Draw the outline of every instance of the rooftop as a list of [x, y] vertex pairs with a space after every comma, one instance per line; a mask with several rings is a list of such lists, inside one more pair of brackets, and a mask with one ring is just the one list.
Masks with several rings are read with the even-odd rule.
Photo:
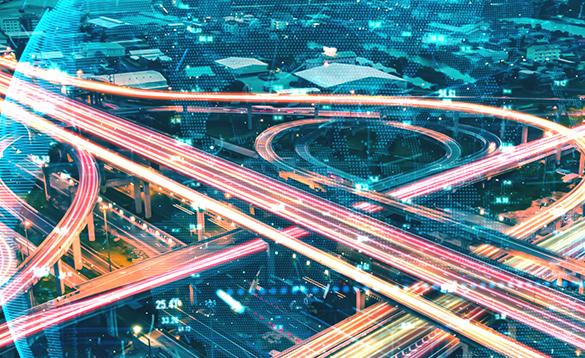
[[188, 77], [199, 77], [204, 75], [211, 76], [215, 76], [215, 74], [211, 68], [210, 66], [199, 66], [195, 67], [189, 67], [185, 68], [185, 72]]
[[368, 78], [374, 78], [398, 81], [405, 81], [398, 77], [381, 71], [371, 67], [354, 65], [350, 64], [333, 63], [313, 68], [295, 73], [295, 75], [315, 84], [323, 88], [328, 88]]
[[83, 50], [88, 51], [105, 49], [114, 50], [124, 50], [125, 48], [121, 45], [117, 43], [111, 42], [85, 42], [80, 44], [80, 46]]
[[123, 21], [103, 16], [86, 21], [90, 24], [108, 29], [111, 29], [128, 24]]
[[216, 60], [215, 62], [231, 69], [238, 69], [250, 66], [267, 66], [268, 64], [254, 58], [240, 57], [229, 57], [224, 59]]

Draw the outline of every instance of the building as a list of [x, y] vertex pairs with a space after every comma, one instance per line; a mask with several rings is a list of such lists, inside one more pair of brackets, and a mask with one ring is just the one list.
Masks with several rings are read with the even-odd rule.
[[295, 73], [296, 76], [303, 79], [308, 82], [313, 84], [322, 89], [338, 92], [353, 92], [378, 93], [389, 87], [405, 88], [407, 82], [399, 77], [386, 73], [371, 67], [337, 63], [333, 63], [309, 69]]
[[19, 32], [23, 30], [20, 20], [18, 17], [11, 17], [9, 18], [3, 18], [0, 26], [2, 31], [5, 32]]
[[126, 52], [124, 47], [118, 43], [104, 42], [86, 42], [80, 44], [80, 49], [79, 54], [84, 57], [89, 58], [96, 58], [103, 57], [108, 58], [117, 57], [121, 57], [125, 56]]
[[119, 73], [107, 75], [93, 76], [92, 79], [104, 82], [112, 83], [120, 86], [131, 87], [142, 89], [159, 90], [168, 88], [168, 84], [166, 79], [160, 72], [149, 70], [147, 71], [143, 71], [123, 73]]
[[136, 60], [142, 59], [148, 61], [159, 61], [164, 63], [166, 62], [170, 62], [173, 60], [169, 56], [165, 55], [160, 49], [156, 48], [150, 48], [148, 49], [130, 50], [129, 55], [131, 59]]
[[86, 22], [92, 27], [94, 31], [109, 39], [118, 39], [133, 38], [134, 36], [133, 26], [123, 21], [103, 16], [99, 16], [101, 17], [91, 19]]
[[268, 71], [268, 64], [259, 60], [254, 58], [238, 57], [228, 57], [220, 60], [216, 60], [215, 63], [225, 68], [235, 76], [244, 76], [256, 74]]
[[216, 76], [216, 75], [210, 66], [197, 66], [193, 67], [187, 66], [185, 69], [185, 73], [186, 77], [191, 78], [198, 78], [202, 76], [207, 76], [212, 77]]
[[527, 59], [533, 61], [538, 62], [542, 62], [556, 60], [560, 59], [561, 53], [561, 48], [557, 45], [534, 45], [536, 46], [531, 46], [527, 48], [527, 56], [526, 54]]

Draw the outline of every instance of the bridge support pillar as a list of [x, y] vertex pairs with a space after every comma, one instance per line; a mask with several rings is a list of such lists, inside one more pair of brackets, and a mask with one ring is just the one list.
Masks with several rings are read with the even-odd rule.
[[107, 330], [109, 335], [113, 337], [118, 337], [119, 333], [118, 330], [118, 324], [116, 310], [115, 308], [112, 308], [107, 311], [106, 316]]
[[454, 113], [453, 114], [453, 120], [454, 136], [458, 136], [459, 134], [460, 115], [458, 114], [460, 113], [456, 112]]
[[64, 294], [65, 290], [64, 275], [63, 276], [62, 261], [58, 260], [54, 265], [53, 269], [56, 282], [56, 288], [57, 294], [58, 296], [62, 296]]
[[557, 272], [556, 275], [556, 280], [555, 282], [557, 286], [562, 287], [563, 287], [564, 283], [564, 276], [562, 272]]
[[528, 142], [528, 126], [523, 126], [522, 129], [521, 140], [522, 144], [524, 144]]
[[191, 307], [195, 306], [197, 303], [197, 294], [195, 285], [191, 282], [190, 281], [188, 288], [189, 286], [189, 299]]
[[43, 185], [44, 189], [45, 199], [47, 202], [50, 200], [50, 196], [49, 189], [50, 185], [49, 181], [50, 179], [50, 175], [47, 168], [46, 170], [43, 170]]
[[205, 211], [201, 209], [197, 209], [196, 213], [197, 219], [196, 229], [197, 231], [197, 241], [201, 241], [205, 239], [204, 235], [205, 231]]
[[472, 356], [469, 349], [469, 345], [466, 343], [460, 343], [461, 345], [461, 353], [462, 351], [461, 357], [464, 358], [471, 358]]
[[206, 345], [206, 357], [211, 358], [215, 358], [215, 344], [214, 342], [210, 340], [209, 342], [210, 343]]
[[579, 163], [578, 174], [581, 175], [583, 175], [585, 170], [585, 154], [581, 153], [580, 152]]
[[79, 234], [74, 240], [72, 244], [73, 257], [74, 261], [74, 269], [80, 271], [83, 267], [83, 261], [82, 257], [81, 244]]
[[354, 288], [355, 293], [356, 297], [356, 313], [361, 311], [366, 308], [365, 307], [366, 299], [366, 295], [364, 291], [360, 288]]
[[251, 203], [249, 206], [249, 212], [253, 217], [255, 214], [255, 208]]
[[512, 339], [516, 339], [517, 335], [517, 326], [515, 322], [513, 321], [508, 321], [508, 331], [509, 335]]
[[561, 161], [562, 149], [560, 145], [558, 145], [555, 149], [555, 162], [557, 166], [561, 164]]
[[146, 182], [144, 182], [143, 189], [144, 213], [144, 217], [149, 220], [152, 216], [151, 198], [151, 194], [150, 183]]
[[500, 125], [500, 135], [499, 135], [501, 140], [504, 141], [504, 139], [506, 131], [506, 120], [501, 120]]
[[248, 130], [252, 130], [253, 128], [253, 119], [252, 108], [251, 106], [247, 106], [247, 128]]
[[138, 214], [142, 214], [142, 205], [141, 190], [140, 186], [141, 182], [140, 179], [133, 177], [135, 178], [132, 178], [133, 189], [133, 193], [135, 208], [135, 212]]
[[94, 217], [93, 213], [90, 213], [87, 218], [86, 221], [86, 225], [88, 236], [88, 240], [92, 242], [96, 240], [95, 232], [95, 228]]
[[275, 267], [275, 249], [274, 245], [268, 245], [267, 254], [267, 280], [271, 283], [276, 276]]
[[579, 294], [584, 295], [585, 293], [585, 279], [581, 279], [579, 286], [578, 291]]

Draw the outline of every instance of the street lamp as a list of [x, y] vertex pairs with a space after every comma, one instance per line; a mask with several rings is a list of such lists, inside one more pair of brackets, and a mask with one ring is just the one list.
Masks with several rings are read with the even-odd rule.
[[134, 325], [132, 328], [132, 331], [135, 336], [137, 336], [141, 334], [143, 329], [142, 326], [138, 325]]
[[111, 245], [109, 236], [108, 232], [107, 215], [108, 206], [104, 204], [100, 205], [100, 207], [103, 213], [104, 227], [105, 234], [108, 248], [108, 259], [109, 269], [110, 273], [112, 271], [111, 252]]
[[137, 324], [137, 325], [132, 326], [132, 331], [134, 336], [138, 338], [142, 336], [143, 337], [145, 337], [148, 343], [148, 356], [151, 357], [152, 355], [151, 341], [149, 336], [145, 334], [143, 334], [143, 330], [142, 326]]

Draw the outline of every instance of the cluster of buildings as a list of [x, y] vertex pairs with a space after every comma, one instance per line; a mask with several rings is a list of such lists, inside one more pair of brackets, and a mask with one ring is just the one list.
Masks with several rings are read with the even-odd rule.
[[[60, 46], [59, 40], [34, 50], [27, 56], [43, 65], [60, 67], [105, 81], [145, 88], [169, 88], [200, 91], [217, 91], [233, 88], [241, 88], [255, 92], [307, 92], [393, 94], [439, 94], [445, 92], [459, 96], [493, 94], [515, 96], [561, 94], [566, 87], [578, 88], [585, 71], [585, 54], [577, 49], [585, 43], [585, 15], [581, 9], [567, 5], [548, 10], [544, 19], [537, 5], [525, 6], [516, 1], [502, 0], [473, 5], [461, 0], [402, 1], [393, 5], [374, 0], [363, 2], [341, 1], [323, 6], [299, 6], [290, 0], [276, 5], [261, 1], [254, 7], [244, 1], [208, 0], [155, 1], [129, 0], [112, 1], [94, 0], [76, 10], [80, 25], [63, 35], [69, 46]], [[40, 15], [25, 10], [18, 15], [0, 19], [0, 42], [18, 53], [30, 38], [50, 30], [37, 25]]]

